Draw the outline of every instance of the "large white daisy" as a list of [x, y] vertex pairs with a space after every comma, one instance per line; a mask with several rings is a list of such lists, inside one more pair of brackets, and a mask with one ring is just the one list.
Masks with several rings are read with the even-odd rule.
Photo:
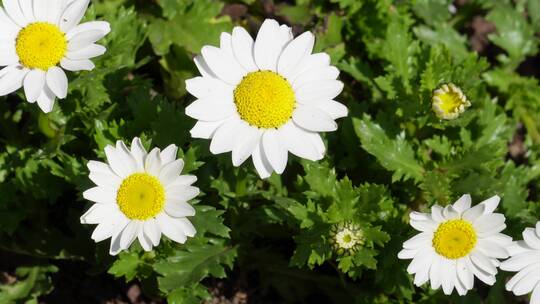
[[513, 243], [508, 249], [511, 258], [501, 263], [500, 269], [507, 271], [518, 272], [506, 283], [506, 289], [518, 296], [524, 295], [532, 292], [530, 303], [535, 304], [540, 304], [540, 222], [537, 223], [535, 228], [526, 228], [522, 234], [524, 239]]
[[495, 282], [495, 276], [500, 263], [497, 259], [508, 258], [506, 247], [513, 241], [510, 237], [500, 233], [506, 227], [504, 214], [493, 213], [500, 201], [499, 196], [494, 196], [471, 208], [471, 198], [468, 194], [463, 196], [452, 205], [443, 207], [436, 205], [431, 208], [431, 213], [411, 212], [410, 217], [410, 225], [421, 233], [403, 243], [404, 249], [397, 254], [400, 259], [413, 259], [406, 270], [411, 274], [415, 274], [414, 284], [418, 286], [430, 281], [432, 289], [437, 289], [442, 286], [444, 293], [450, 295], [455, 287], [459, 295], [464, 295], [474, 286], [474, 277], [478, 278], [486, 284], [491, 285]]
[[91, 0], [3, 0], [3, 8], [0, 7], [0, 66], [5, 66], [0, 72], [0, 96], [7, 95], [23, 87], [27, 101], [31, 103], [37, 102], [38, 106], [46, 113], [52, 111], [56, 97], [62, 99], [67, 96], [68, 84], [68, 79], [63, 69], [71, 71], [92, 70], [95, 66], [89, 59], [105, 53], [105, 47], [93, 43], [106, 35], [110, 30], [109, 23], [102, 21], [95, 21], [79, 24]]
[[289, 152], [300, 157], [311, 160], [320, 160], [325, 152], [325, 146], [318, 132], [333, 131], [337, 129], [336, 119], [347, 115], [347, 107], [333, 100], [343, 90], [343, 83], [337, 80], [339, 73], [338, 69], [330, 65], [330, 57], [325, 53], [312, 54], [314, 43], [314, 35], [308, 31], [294, 39], [290, 27], [278, 24], [275, 20], [268, 19], [262, 24], [255, 41], [243, 27], [234, 27], [232, 34], [222, 32], [220, 47], [206, 46], [202, 47], [202, 56], [195, 57], [195, 62], [202, 76], [186, 80], [187, 90], [198, 99], [186, 108], [187, 115], [198, 120], [190, 134], [196, 138], [212, 139], [209, 151], [215, 154], [231, 152], [233, 165], [238, 166], [251, 156], [255, 167], [261, 177], [266, 178], [274, 172], [281, 174], [286, 166]]
[[180, 174], [184, 166], [183, 160], [176, 159], [177, 147], [172, 144], [162, 151], [155, 147], [150, 153], [146, 152], [139, 139], [135, 137], [129, 150], [121, 140], [117, 142], [116, 147], [106, 146], [105, 151], [108, 163], [91, 161], [87, 164], [90, 171], [89, 177], [97, 186], [84, 192], [82, 197], [96, 203], [81, 217], [81, 224], [98, 224], [92, 235], [92, 239], [98, 242], [111, 238], [110, 253], [114, 255], [123, 250], [128, 248], [136, 238], [144, 249], [148, 251], [159, 244], [162, 233], [175, 242], [184, 243], [188, 237], [193, 237], [197, 231], [186, 217], [195, 215], [195, 210], [187, 201], [196, 197], [199, 193], [199, 189], [190, 185], [197, 180], [195, 176]]

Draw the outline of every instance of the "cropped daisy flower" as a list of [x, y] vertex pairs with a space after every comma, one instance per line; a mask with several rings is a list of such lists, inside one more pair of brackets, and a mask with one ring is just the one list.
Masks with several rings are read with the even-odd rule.
[[47, 113], [52, 111], [56, 97], [62, 99], [67, 96], [68, 80], [64, 70], [74, 71], [87, 70], [93, 70], [94, 64], [88, 59], [105, 54], [105, 47], [94, 43], [110, 32], [109, 22], [96, 21], [79, 24], [91, 0], [3, 0], [3, 10], [0, 6], [0, 66], [5, 66], [0, 72], [0, 96], [7, 95], [23, 87], [27, 101], [31, 103], [37, 103], [43, 112]]
[[435, 113], [440, 119], [451, 120], [455, 119], [469, 107], [471, 106], [471, 104], [460, 88], [451, 83], [442, 85], [439, 89], [435, 90], [432, 99], [432, 108]]
[[194, 138], [212, 139], [209, 151], [215, 154], [232, 152], [232, 164], [238, 166], [251, 156], [256, 170], [262, 178], [268, 177], [274, 172], [281, 174], [286, 166], [289, 152], [299, 157], [315, 161], [322, 159], [325, 152], [325, 146], [318, 132], [336, 131], [337, 125], [334, 120], [347, 115], [347, 107], [333, 100], [343, 90], [343, 83], [337, 80], [339, 73], [338, 69], [330, 65], [330, 57], [324, 53], [312, 54], [314, 43], [314, 35], [308, 31], [294, 39], [290, 27], [278, 24], [275, 20], [268, 19], [262, 25], [255, 40], [242, 27], [235, 27], [232, 34], [222, 32], [220, 47], [206, 46], [202, 48], [202, 56], [195, 57], [195, 62], [202, 76], [186, 80], [187, 90], [198, 99], [186, 108], [187, 115], [198, 120], [191, 133]]
[[361, 228], [357, 224], [350, 222], [345, 223], [337, 224], [332, 227], [331, 234], [333, 246], [337, 254], [342, 255], [351, 254], [357, 251], [364, 243], [364, 234]]
[[501, 263], [500, 269], [507, 271], [518, 272], [506, 283], [506, 289], [513, 292], [517, 296], [525, 295], [532, 292], [531, 296], [530, 303], [535, 304], [540, 303], [540, 222], [537, 223], [535, 228], [526, 228], [522, 234], [524, 239], [513, 243], [508, 249], [511, 258]]
[[97, 242], [111, 238], [110, 254], [115, 255], [121, 251], [127, 249], [133, 242], [137, 238], [142, 247], [147, 251], [158, 245], [162, 234], [175, 242], [184, 243], [188, 237], [192, 237], [196, 234], [196, 230], [187, 217], [195, 215], [195, 209], [187, 202], [199, 195], [199, 189], [190, 185], [198, 179], [194, 176], [180, 174], [184, 166], [183, 160], [176, 159], [177, 147], [172, 144], [162, 151], [156, 148], [147, 153], [138, 138], [133, 138], [130, 151], [122, 141], [118, 141], [115, 147], [109, 145], [104, 149], [108, 163], [91, 161], [87, 164], [90, 171], [89, 177], [97, 186], [83, 192], [83, 197], [96, 203], [81, 217], [81, 224], [98, 224], [92, 235], [92, 239]]
[[413, 259], [406, 270], [411, 274], [415, 274], [414, 283], [417, 287], [429, 281], [432, 289], [438, 289], [441, 285], [445, 294], [450, 295], [455, 287], [459, 295], [464, 295], [474, 286], [474, 277], [478, 278], [486, 284], [491, 285], [495, 282], [495, 277], [499, 263], [498, 259], [503, 259], [508, 257], [507, 247], [512, 241], [510, 237], [500, 233], [506, 227], [504, 214], [493, 213], [500, 201], [499, 196], [494, 196], [471, 208], [471, 198], [468, 194], [463, 196], [452, 205], [443, 207], [436, 205], [431, 208], [431, 213], [411, 212], [410, 217], [410, 223], [412, 227], [421, 232], [403, 243], [404, 249], [397, 254], [399, 259]]

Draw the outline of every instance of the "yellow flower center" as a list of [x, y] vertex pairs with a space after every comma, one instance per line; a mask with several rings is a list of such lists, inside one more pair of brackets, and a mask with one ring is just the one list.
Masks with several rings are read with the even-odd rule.
[[290, 120], [296, 103], [294, 91], [288, 81], [277, 73], [270, 71], [258, 71], [247, 74], [234, 91], [234, 97], [237, 110], [241, 118], [253, 126], [266, 129], [271, 128], [278, 128]]
[[16, 52], [22, 65], [31, 69], [40, 69], [45, 71], [52, 67], [57, 65], [63, 58], [67, 50], [67, 41], [64, 33], [55, 25], [45, 22], [36, 22], [28, 25], [20, 31], [16, 39]]
[[451, 220], [440, 224], [434, 235], [432, 242], [435, 251], [440, 255], [450, 259], [457, 259], [466, 256], [475, 246], [477, 239], [476, 233], [471, 223], [461, 219]]
[[463, 93], [459, 88], [452, 84], [445, 84], [435, 91], [432, 100], [432, 105], [433, 109], [439, 118], [448, 120], [457, 118], [459, 114], [465, 111], [465, 109], [471, 105]]
[[130, 219], [135, 220], [145, 220], [155, 216], [162, 211], [165, 201], [165, 191], [163, 186], [159, 180], [155, 177], [145, 173], [135, 173], [124, 179], [117, 193], [117, 202], [121, 211]]

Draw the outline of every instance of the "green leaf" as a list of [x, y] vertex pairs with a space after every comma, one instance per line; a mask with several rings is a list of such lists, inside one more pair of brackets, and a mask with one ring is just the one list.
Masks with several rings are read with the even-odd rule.
[[418, 162], [415, 157], [413, 149], [406, 140], [403, 133], [397, 136], [396, 139], [390, 139], [379, 125], [371, 121], [370, 117], [364, 116], [363, 119], [354, 118], [353, 122], [357, 136], [359, 137], [363, 148], [372, 155], [375, 156], [381, 165], [388, 170], [393, 172], [392, 181], [412, 179], [417, 182], [423, 180], [424, 169]]
[[119, 254], [118, 259], [113, 263], [113, 264], [109, 270], [108, 273], [113, 275], [117, 277], [125, 277], [126, 281], [130, 281], [134, 279], [137, 275], [138, 268], [143, 262], [139, 259], [139, 254], [135, 252], [123, 252]]

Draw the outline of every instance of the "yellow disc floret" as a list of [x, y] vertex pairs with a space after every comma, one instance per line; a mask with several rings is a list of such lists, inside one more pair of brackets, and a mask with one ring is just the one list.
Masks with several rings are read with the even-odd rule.
[[45, 71], [52, 67], [57, 65], [63, 58], [67, 50], [67, 41], [64, 33], [55, 25], [45, 22], [36, 22], [28, 25], [20, 31], [16, 39], [16, 52], [22, 65], [31, 69], [40, 69]]
[[439, 225], [438, 229], [435, 231], [432, 243], [435, 250], [438, 254], [449, 259], [457, 259], [466, 256], [474, 247], [477, 241], [477, 236], [472, 224], [467, 221], [460, 219], [456, 219], [445, 222]]
[[237, 110], [241, 118], [248, 123], [253, 126], [266, 129], [271, 128], [277, 128], [285, 124], [291, 117], [296, 104], [294, 91], [288, 81], [277, 73], [270, 71], [258, 71], [247, 74], [234, 91], [234, 98]]
[[465, 109], [471, 106], [471, 104], [463, 93], [460, 88], [451, 83], [449, 84], [445, 84], [435, 91], [433, 95], [432, 102], [432, 106], [433, 110], [439, 118], [443, 119], [450, 120], [457, 118]]
[[136, 173], [127, 177], [122, 183], [117, 193], [117, 202], [121, 211], [130, 219], [135, 220], [145, 220], [155, 216], [161, 212], [164, 206], [165, 200], [165, 191], [163, 186], [159, 180], [155, 177], [145, 173]]

